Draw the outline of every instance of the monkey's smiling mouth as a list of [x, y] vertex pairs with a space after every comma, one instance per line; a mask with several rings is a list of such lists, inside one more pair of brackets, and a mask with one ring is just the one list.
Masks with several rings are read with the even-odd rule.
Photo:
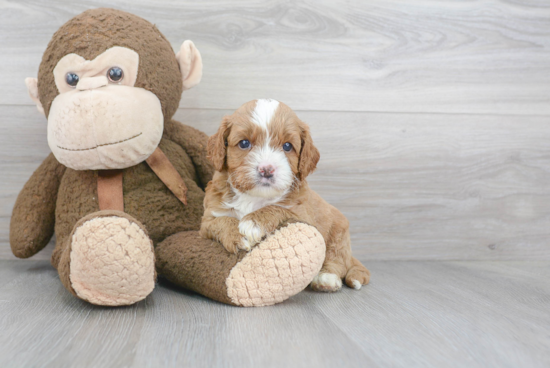
[[143, 134], [142, 133], [141, 131], [140, 133], [128, 138], [118, 141], [110, 143], [101, 144], [93, 147], [80, 149], [73, 149], [62, 147], [58, 145], [57, 146], [58, 148], [69, 151], [83, 151], [92, 150], [100, 147], [113, 145], [125, 142], [133, 139], [138, 137]]

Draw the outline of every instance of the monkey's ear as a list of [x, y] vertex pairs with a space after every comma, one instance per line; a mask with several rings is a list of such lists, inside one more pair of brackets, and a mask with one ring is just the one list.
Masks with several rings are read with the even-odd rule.
[[28, 91], [29, 94], [31, 98], [35, 103], [37, 107], [38, 111], [45, 115], [45, 113], [42, 105], [39, 98], [38, 87], [38, 82], [37, 78], [30, 78], [30, 77], [25, 79], [25, 83], [27, 87]]
[[183, 86], [184, 90], [189, 89], [199, 84], [202, 76], [202, 67], [203, 69], [202, 59], [200, 53], [192, 41], [186, 39], [181, 46], [179, 51], [176, 55], [183, 80]]

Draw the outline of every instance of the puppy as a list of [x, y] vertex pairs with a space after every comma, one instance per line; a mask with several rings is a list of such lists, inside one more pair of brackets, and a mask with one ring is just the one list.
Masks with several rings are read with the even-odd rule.
[[342, 280], [351, 288], [359, 289], [369, 282], [370, 273], [351, 253], [349, 223], [345, 216], [308, 187], [306, 177], [316, 168], [320, 155], [311, 138], [308, 126], [286, 105], [274, 100], [261, 99], [246, 103], [230, 116], [224, 117], [218, 132], [208, 139], [208, 156], [216, 170], [212, 181], [208, 183], [204, 202], [205, 210], [201, 226], [201, 236], [220, 241], [229, 252], [248, 251], [268, 234], [274, 231], [284, 221], [295, 219], [315, 226], [324, 238], [326, 245], [326, 258], [320, 272], [311, 283], [312, 289], [320, 291], [338, 291], [342, 286]]

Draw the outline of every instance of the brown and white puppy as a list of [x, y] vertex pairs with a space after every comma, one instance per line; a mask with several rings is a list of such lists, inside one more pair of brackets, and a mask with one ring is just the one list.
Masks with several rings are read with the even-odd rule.
[[322, 291], [338, 291], [341, 287], [343, 278], [347, 286], [357, 289], [369, 282], [370, 273], [360, 262], [351, 255], [349, 223], [343, 214], [310, 189], [305, 179], [316, 167], [320, 155], [311, 138], [308, 126], [286, 105], [274, 100], [261, 99], [248, 102], [242, 106], [233, 114], [224, 118], [218, 132], [208, 140], [208, 156], [217, 171], [206, 189], [205, 210], [201, 226], [201, 235], [221, 242], [229, 252], [248, 251], [283, 222], [292, 219], [304, 221], [316, 227], [323, 236], [326, 244], [326, 258], [321, 271], [311, 283], [312, 289]]

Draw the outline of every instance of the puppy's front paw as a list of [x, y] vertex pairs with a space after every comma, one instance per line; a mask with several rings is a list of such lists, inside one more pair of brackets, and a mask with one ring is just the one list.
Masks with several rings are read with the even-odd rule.
[[247, 239], [248, 238], [243, 237], [240, 243], [238, 243], [237, 247], [241, 250], [249, 252], [255, 244], [251, 244]]
[[234, 239], [236, 240], [222, 242], [223, 247], [230, 253], [238, 253], [238, 250], [241, 249], [240, 243], [242, 242], [238, 239]]
[[265, 235], [266, 235], [265, 231], [252, 220], [241, 220], [239, 224], [239, 231], [241, 235], [245, 238], [247, 242], [251, 247], [260, 242]]
[[316, 291], [327, 292], [334, 292], [340, 290], [342, 286], [342, 281], [340, 277], [335, 274], [329, 273], [325, 273], [321, 272], [314, 278], [310, 285], [312, 289]]

